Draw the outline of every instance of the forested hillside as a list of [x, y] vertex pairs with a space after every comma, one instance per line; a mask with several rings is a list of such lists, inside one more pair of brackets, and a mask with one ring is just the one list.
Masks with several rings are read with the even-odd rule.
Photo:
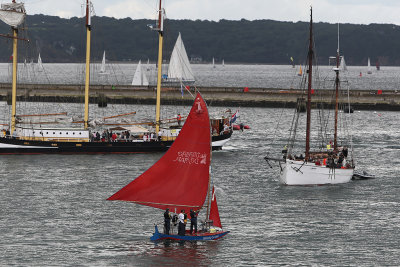
[[[214, 57], [218, 63], [223, 59], [228, 63], [290, 64], [290, 57], [293, 57], [296, 64], [303, 63], [307, 52], [308, 22], [281, 22], [269, 20], [259, 20], [251, 21], [245, 20], [235, 21], [221, 20], [217, 22], [212, 21], [168, 20], [166, 24], [164, 58], [168, 58], [171, 52], [178, 33], [181, 32], [189, 58], [196, 58], [208, 63]], [[40, 51], [43, 62], [83, 62], [85, 55], [85, 32], [84, 23], [81, 18], [62, 19], [54, 16], [35, 15], [27, 17], [25, 29], [20, 32], [20, 36], [26, 36], [31, 42], [19, 41], [20, 61], [35, 59]], [[158, 41], [156, 32], [150, 30], [147, 25], [156, 23], [150, 20], [117, 19], [106, 17], [93, 17], [93, 24], [92, 60], [100, 61], [104, 50], [109, 61], [137, 61], [138, 59], [156, 61]], [[400, 65], [400, 27], [396, 25], [382, 24], [361, 25], [343, 24], [340, 28], [340, 50], [345, 57], [348, 65], [366, 65], [369, 56], [373, 65], [378, 59], [382, 65]], [[315, 43], [318, 60], [321, 65], [328, 64], [328, 57], [335, 55], [337, 44], [337, 25], [325, 23], [315, 23]], [[11, 42], [5, 38], [0, 38], [0, 62], [9, 62], [11, 54]], [[2, 22], [0, 28], [0, 33], [7, 34], [11, 30]]]

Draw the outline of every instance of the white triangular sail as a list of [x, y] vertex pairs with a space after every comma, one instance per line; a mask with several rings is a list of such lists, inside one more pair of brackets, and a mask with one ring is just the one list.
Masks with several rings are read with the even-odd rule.
[[105, 65], [106, 61], [105, 56], [105, 52], [104, 50], [103, 55], [102, 61], [100, 69], [100, 73], [105, 73], [106, 71], [106, 63]]
[[215, 60], [213, 56], [212, 60], [212, 64], [213, 68], [217, 67], [215, 65]]
[[372, 74], [372, 72], [370, 64], [370, 59], [368, 56], [368, 63], [367, 72], [368, 74]]
[[0, 14], [0, 20], [12, 27], [17, 27], [24, 22], [26, 15], [24, 5], [23, 3], [7, 3], [1, 5]]
[[222, 66], [225, 66], [224, 62], [224, 58], [222, 61]]
[[185, 48], [183, 42], [181, 38], [181, 34], [179, 33], [178, 37], [173, 50], [170, 61], [168, 71], [168, 79], [174, 80], [185, 81], [195, 81], [194, 77]]
[[38, 71], [43, 71], [44, 69], [42, 62], [42, 60], [39, 52], [37, 63], [37, 67]]
[[345, 62], [344, 56], [341, 57], [340, 65], [340, 69], [344, 71], [347, 71], [347, 66]]
[[147, 60], [146, 69], [148, 71], [150, 71], [150, 66], [149, 59]]
[[132, 85], [137, 86], [148, 86], [149, 84], [148, 80], [145, 74], [142, 70], [142, 68], [141, 61], [139, 61], [138, 65], [135, 72], [134, 77], [132, 81]]

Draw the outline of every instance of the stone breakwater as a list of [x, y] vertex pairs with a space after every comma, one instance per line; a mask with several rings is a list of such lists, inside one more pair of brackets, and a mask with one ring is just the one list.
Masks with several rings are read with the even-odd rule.
[[[286, 107], [290, 108], [295, 106], [299, 98], [306, 98], [302, 91], [293, 89], [255, 88], [248, 88], [248, 92], [244, 88], [228, 87], [197, 87], [210, 106], [220, 106], [279, 107]], [[84, 94], [84, 85], [36, 84], [19, 84], [17, 96], [18, 101], [41, 102], [70, 102], [72, 103], [83, 102]], [[90, 90], [90, 102], [93, 103], [105, 102], [118, 104], [155, 104], [156, 91], [154, 86], [144, 87], [137, 87], [126, 85], [113, 86], [109, 85], [91, 85]], [[360, 110], [387, 110], [400, 111], [400, 91], [394, 90], [386, 90], [382, 91], [372, 90], [354, 90], [349, 92], [350, 101], [352, 108]], [[193, 99], [185, 88], [183, 98], [180, 87], [163, 87], [162, 92], [162, 104], [167, 105], [183, 105], [192, 104]], [[332, 91], [315, 89], [313, 96], [313, 103], [323, 102], [328, 106], [332, 106], [334, 95]], [[11, 102], [11, 85], [4, 83], [0, 85], [0, 100]], [[342, 91], [341, 101], [347, 103], [347, 92]], [[195, 93], [194, 87], [190, 87], [191, 94]]]

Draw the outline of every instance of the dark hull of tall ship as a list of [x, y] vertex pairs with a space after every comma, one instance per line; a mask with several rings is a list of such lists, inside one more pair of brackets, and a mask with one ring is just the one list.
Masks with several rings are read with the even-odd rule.
[[[167, 151], [174, 141], [161, 141], [139, 142], [120, 141], [116, 142], [64, 142], [42, 141], [31, 141], [9, 138], [0, 137], [0, 154], [81, 154], [113, 154], [142, 153], [163, 152]], [[231, 138], [232, 132], [229, 133], [213, 137], [213, 150], [218, 150], [222, 149], [223, 143]]]

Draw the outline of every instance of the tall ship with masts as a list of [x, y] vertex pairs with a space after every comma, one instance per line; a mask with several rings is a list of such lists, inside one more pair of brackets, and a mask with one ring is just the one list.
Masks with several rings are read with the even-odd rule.
[[[0, 133], [0, 154], [27, 154], [50, 153], [129, 153], [167, 151], [178, 135], [181, 127], [168, 127], [160, 117], [162, 58], [162, 54], [165, 12], [161, 4], [158, 12], [158, 24], [156, 28], [159, 38], [158, 68], [157, 81], [156, 114], [154, 123], [147, 123], [148, 128], [135, 124], [129, 125], [132, 127], [115, 127], [113, 132], [108, 129], [95, 129], [89, 119], [90, 60], [91, 54], [91, 36], [92, 32], [91, 17], [93, 8], [90, 0], [85, 0], [86, 14], [86, 53], [85, 76], [84, 119], [74, 123], [79, 123], [84, 126], [80, 128], [72, 127], [66, 128], [25, 126], [19, 123], [25, 117], [52, 115], [50, 114], [31, 114], [25, 115], [17, 114], [17, 104], [16, 106], [17, 92], [18, 42], [21, 38], [18, 35], [18, 31], [24, 29], [23, 25], [26, 15], [24, 3], [17, 3], [13, 0], [10, 4], [2, 4], [0, 12], [0, 19], [11, 27], [13, 35], [1, 35], [13, 39], [13, 60], [11, 118], [9, 124], [5, 130]], [[213, 135], [213, 149], [220, 149], [229, 139], [232, 133], [232, 128], [226, 129], [225, 125], [229, 124], [229, 116], [223, 120], [217, 120], [213, 122], [213, 128], [219, 134]], [[184, 116], [176, 119], [177, 125], [185, 120]], [[122, 114], [113, 117], [126, 115]]]
[[[282, 151], [282, 158], [272, 158], [266, 155], [265, 160], [279, 162], [280, 168], [280, 172], [279, 183], [286, 185], [313, 185], [336, 184], [346, 183], [350, 181], [353, 175], [354, 169], [353, 153], [352, 148], [351, 135], [347, 132], [349, 138], [339, 136], [338, 132], [339, 124], [339, 115], [343, 115], [343, 126], [350, 126], [344, 122], [350, 114], [346, 114], [346, 109], [340, 113], [340, 83], [340, 64], [339, 41], [336, 58], [336, 65], [333, 69], [335, 73], [334, 85], [335, 89], [333, 102], [334, 114], [334, 118], [333, 129], [327, 126], [330, 124], [329, 117], [333, 117], [321, 112], [312, 116], [311, 109], [312, 97], [315, 93], [313, 81], [313, 66], [314, 52], [312, 14], [312, 9], [311, 14], [309, 35], [308, 66], [307, 72], [304, 76], [302, 85], [307, 85], [304, 92], [307, 98], [306, 129], [305, 143], [297, 142], [298, 136], [299, 121], [301, 114], [297, 108], [292, 121], [289, 139]], [[312, 122], [320, 121], [318, 132], [311, 130]], [[333, 132], [333, 141], [332, 139], [331, 129]], [[310, 147], [312, 143], [315, 147]], [[318, 120], [315, 119], [319, 116]]]

